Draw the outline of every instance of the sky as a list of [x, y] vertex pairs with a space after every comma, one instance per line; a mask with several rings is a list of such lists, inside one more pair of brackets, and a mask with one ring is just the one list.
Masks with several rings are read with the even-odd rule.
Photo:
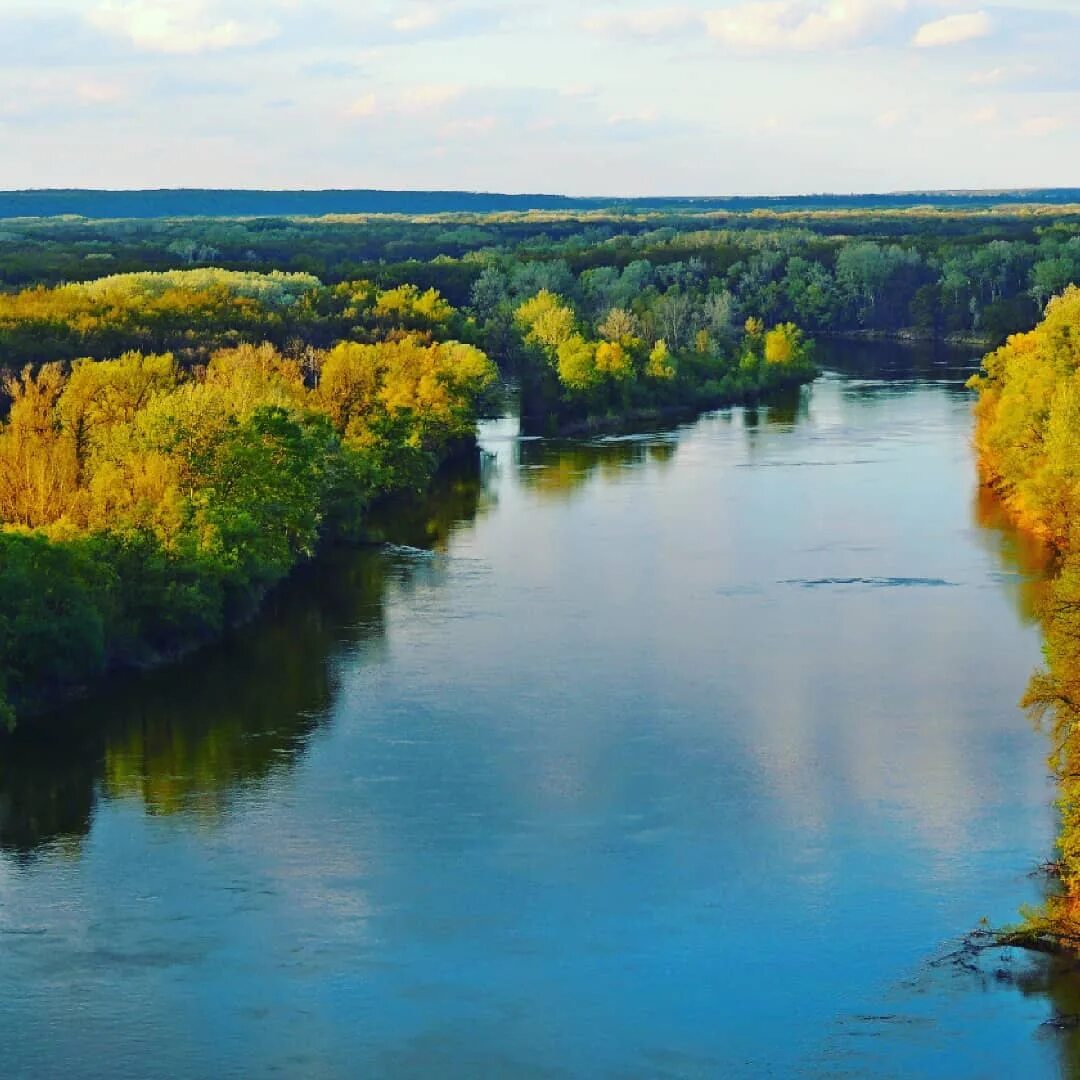
[[0, 187], [172, 187], [452, 189], [606, 195], [729, 195], [1080, 185], [1080, 0], [1014, 0], [1001, 6], [962, 0], [711, 0], [673, 4], [569, 0], [0, 0]]

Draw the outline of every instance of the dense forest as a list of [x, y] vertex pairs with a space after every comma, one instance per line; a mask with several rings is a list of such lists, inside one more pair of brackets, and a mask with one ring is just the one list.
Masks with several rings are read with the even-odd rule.
[[[546, 434], [581, 432], [759, 398], [814, 378], [812, 335], [843, 333], [1000, 341], [1048, 315], [1040, 334], [1061, 337], [1075, 294], [1051, 301], [1080, 276], [1080, 207], [996, 203], [926, 207], [896, 204], [717, 211], [634, 208], [393, 216], [124, 219], [22, 218], [0, 222], [0, 707], [7, 722], [114, 667], [149, 665], [211, 639], [256, 609], [265, 593], [330, 537], [360, 537], [371, 508], [389, 493], [424, 488], [443, 462], [472, 441], [476, 423], [503, 384], [518, 387], [525, 430]], [[1041, 470], [1009, 455], [1032, 442], [1008, 426], [1042, 421], [1017, 414], [1037, 400], [1058, 369], [1043, 363], [1025, 384], [1008, 358], [1028, 339], [1016, 338], [987, 361], [979, 435], [987, 471], [1016, 509], [1063, 543], [1067, 510], [1053, 509], [1068, 485], [1054, 442], [1066, 421], [1055, 418], [1044, 441], [1054, 465]]]
[[7, 723], [112, 668], [150, 665], [208, 641], [255, 610], [265, 594], [328, 538], [360, 536], [369, 510], [388, 493], [422, 489], [445, 460], [474, 440], [476, 418], [499, 375], [495, 364], [477, 344], [499, 337], [499, 363], [520, 379], [529, 404], [553, 431], [571, 421], [618, 420], [636, 413], [746, 399], [814, 377], [810, 346], [797, 326], [750, 319], [736, 327], [732, 312], [687, 336], [704, 298], [693, 299], [674, 286], [656, 296], [661, 309], [677, 308], [678, 323], [612, 306], [599, 319], [549, 288], [536, 272], [496, 295], [489, 275], [487, 319], [456, 309], [436, 291], [409, 284], [382, 289], [368, 279], [325, 285], [311, 274], [200, 269], [126, 274], [0, 294], [0, 349], [19, 366], [4, 379], [5, 415], [0, 431], [0, 715]]
[[1012, 337], [1007, 344], [987, 357], [984, 372], [971, 381], [979, 392], [976, 439], [982, 476], [1022, 528], [1043, 538], [1056, 554], [1057, 566], [1036, 607], [1045, 631], [1046, 669], [1034, 676], [1024, 702], [1047, 727], [1054, 741], [1051, 763], [1060, 785], [1061, 829], [1058, 860], [1052, 867], [1057, 885], [1043, 908], [1026, 912], [1026, 923], [1007, 940], [1080, 953], [1080, 456], [1080, 289], [1074, 286], [1050, 302], [1044, 321], [1033, 331]]
[[[473, 214], [173, 219], [99, 221], [78, 218], [0, 220], [0, 289], [12, 290], [138, 272], [215, 267], [245, 272], [309, 274], [330, 285], [365, 279], [385, 290], [406, 284], [437, 289], [454, 307], [471, 312], [497, 334], [507, 319], [495, 319], [499, 299], [526, 300], [541, 287], [569, 298], [584, 314], [598, 320], [613, 306], [635, 306], [636, 314], [659, 313], [660, 298], [674, 291], [696, 299], [728, 297], [734, 322], [753, 316], [769, 323], [795, 322], [810, 333], [871, 333], [935, 338], [958, 337], [993, 345], [1037, 322], [1048, 299], [1080, 276], [1080, 206], [1029, 205], [966, 209], [761, 210], [750, 212], [549, 212]], [[0, 343], [0, 364], [16, 365], [27, 357], [8, 340]]]

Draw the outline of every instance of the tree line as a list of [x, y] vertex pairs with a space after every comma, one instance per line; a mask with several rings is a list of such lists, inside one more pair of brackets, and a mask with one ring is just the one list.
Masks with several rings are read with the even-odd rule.
[[976, 438], [981, 474], [1018, 524], [1045, 540], [1056, 555], [1056, 566], [1035, 608], [1045, 632], [1046, 667], [1034, 676], [1023, 701], [1050, 732], [1053, 748], [1050, 763], [1059, 783], [1060, 828], [1057, 858], [1051, 866], [1055, 882], [1044, 906], [1025, 911], [1023, 924], [1005, 938], [1010, 942], [1080, 954], [1080, 456], [1080, 288], [1073, 286], [1049, 303], [1044, 321], [1033, 331], [1015, 336], [986, 358], [984, 371], [971, 382], [978, 392]]
[[479, 277], [492, 268], [509, 277], [555, 263], [573, 279], [557, 290], [578, 304], [632, 264], [661, 290], [674, 283], [715, 293], [729, 292], [746, 311], [771, 323], [793, 321], [811, 332], [872, 332], [936, 338], [964, 335], [995, 344], [1038, 320], [1047, 300], [1077, 278], [1080, 267], [1080, 211], [1076, 207], [1029, 205], [986, 210], [854, 208], [797, 212], [581, 211], [404, 216], [390, 215], [129, 220], [33, 219], [0, 221], [0, 289], [69, 282], [118, 274], [213, 266], [231, 270], [307, 274], [331, 284], [368, 279], [384, 290], [407, 284], [438, 291], [458, 308], [466, 308]]

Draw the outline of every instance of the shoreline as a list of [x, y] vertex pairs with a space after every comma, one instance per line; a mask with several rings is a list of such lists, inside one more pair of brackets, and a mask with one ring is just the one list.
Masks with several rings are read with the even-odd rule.
[[944, 335], [922, 333], [912, 328], [893, 331], [862, 329], [855, 330], [815, 331], [815, 336], [824, 339], [855, 341], [892, 342], [909, 345], [928, 345], [955, 348], [971, 347], [981, 349], [984, 353], [995, 349], [995, 338], [971, 333], [960, 333]]
[[747, 407], [768, 403], [768, 399], [774, 395], [812, 385], [822, 374], [820, 367], [794, 378], [782, 381], [763, 389], [755, 389], [706, 397], [691, 403], [633, 409], [616, 416], [595, 416], [561, 423], [553, 429], [544, 422], [555, 418], [554, 413], [544, 417], [521, 414], [522, 435], [555, 439], [589, 438], [599, 435], [625, 433], [627, 429], [640, 425], [661, 424], [676, 424], [693, 420], [715, 410], [742, 406]]
[[[360, 525], [354, 538], [328, 535], [320, 539], [317, 549], [311, 557], [298, 561], [279, 580], [266, 584], [249, 598], [243, 609], [222, 625], [218, 632], [195, 637], [166, 650], [147, 651], [135, 659], [115, 659], [91, 681], [74, 685], [52, 688], [17, 704], [15, 708], [16, 718], [13, 724], [6, 726], [0, 716], [0, 742], [28, 730], [44, 720], [45, 726], [59, 731], [65, 725], [54, 715], [67, 706], [85, 701], [114, 678], [151, 672], [180, 663], [220, 643], [230, 634], [247, 626], [259, 619], [272, 595], [305, 568], [320, 560], [331, 547], [347, 547], [355, 549], [382, 547], [389, 542], [368, 531], [366, 519]], [[380, 510], [396, 501], [412, 496], [427, 497], [438, 479], [449, 470], [472, 457], [479, 458], [479, 446], [475, 435], [450, 449], [418, 492], [405, 488], [387, 492], [368, 505], [367, 512]]]

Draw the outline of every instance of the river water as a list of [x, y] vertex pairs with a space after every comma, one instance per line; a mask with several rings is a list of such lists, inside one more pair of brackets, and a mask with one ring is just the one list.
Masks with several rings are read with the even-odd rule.
[[976, 494], [964, 356], [941, 359], [884, 346], [831, 347], [823, 379], [771, 408], [725, 410], [673, 431], [572, 444], [517, 439], [512, 421], [484, 425], [482, 466], [449, 479], [426, 505], [398, 509], [382, 523], [391, 546], [330, 556], [280, 592], [261, 621], [176, 669], [124, 680], [64, 713], [64, 731], [6, 746], [0, 764], [0, 1076], [11, 1077], [702, 1076], [1071, 1076], [1076, 1046], [1044, 1024], [1070, 995], [1021, 954], [986, 954], [969, 969], [943, 958], [984, 918], [1001, 925], [1041, 894], [1033, 869], [1051, 850], [1055, 824], [1045, 742], [1016, 704], [1041, 653], [1031, 614], [1033, 553], [1000, 529]]

